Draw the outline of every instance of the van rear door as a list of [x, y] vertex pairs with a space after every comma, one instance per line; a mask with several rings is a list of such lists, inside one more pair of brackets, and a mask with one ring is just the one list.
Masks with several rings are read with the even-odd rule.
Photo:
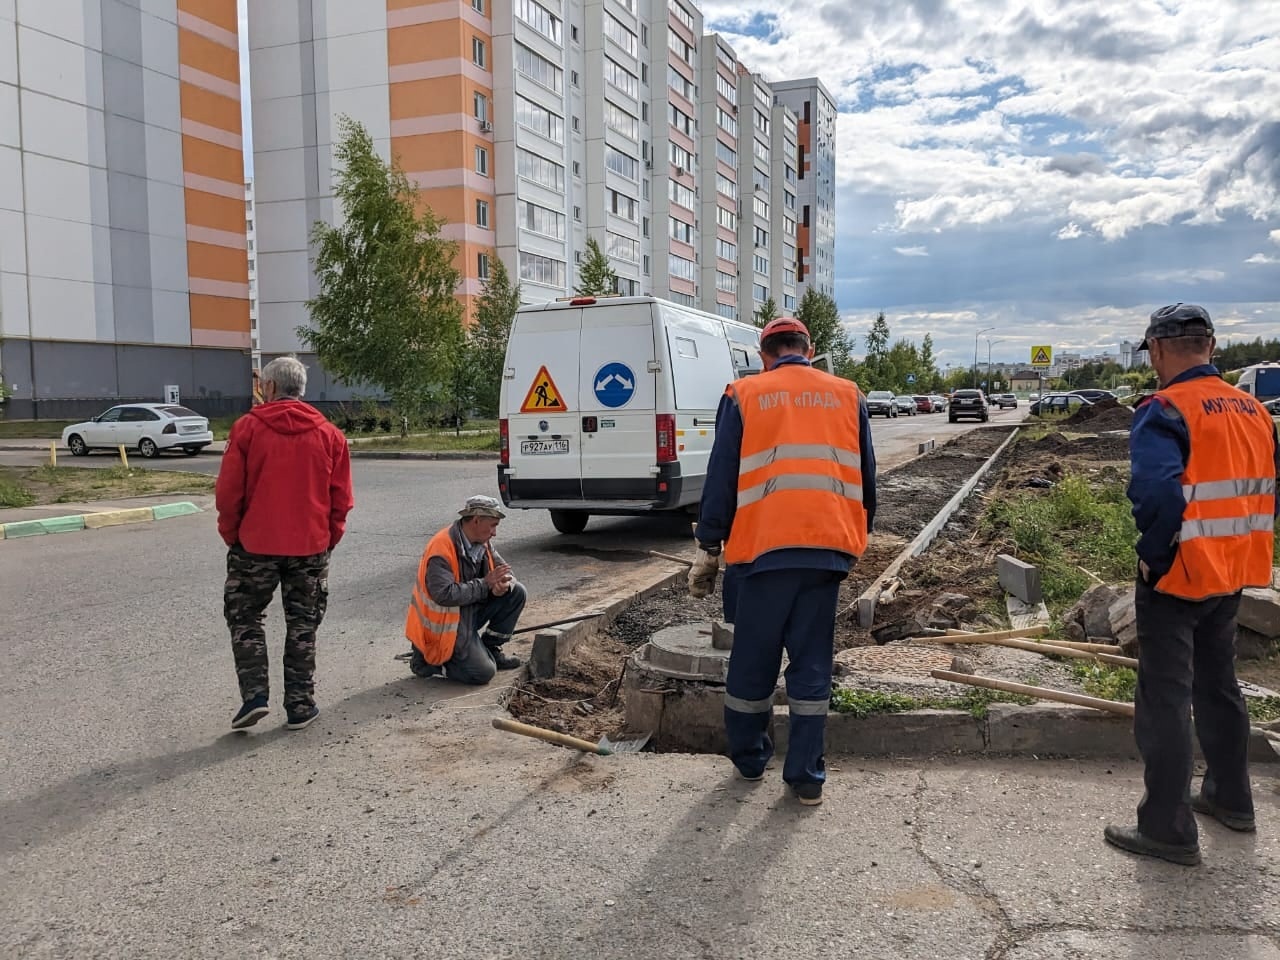
[[578, 392], [579, 426], [582, 431], [582, 495], [586, 501], [654, 500], [656, 485], [656, 374], [650, 371], [656, 358], [654, 334], [654, 306], [652, 302], [610, 303], [606, 301], [582, 308]]
[[579, 341], [583, 310], [565, 305], [517, 312], [507, 352], [506, 405], [502, 414], [508, 419], [510, 467], [507, 471], [511, 500], [578, 500], [582, 498], [579, 387]]

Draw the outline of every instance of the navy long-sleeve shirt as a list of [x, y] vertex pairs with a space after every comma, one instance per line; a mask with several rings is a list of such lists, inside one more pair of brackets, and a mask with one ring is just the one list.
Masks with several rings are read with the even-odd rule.
[[[1182, 480], [1190, 454], [1190, 434], [1187, 424], [1175, 407], [1159, 395], [1153, 395], [1136, 409], [1130, 432], [1131, 478], [1127, 493], [1140, 537], [1136, 549], [1138, 557], [1150, 570], [1150, 582], [1154, 583], [1171, 569], [1177, 553], [1177, 538], [1181, 528], [1186, 505]], [[1203, 377], [1220, 377], [1215, 365], [1203, 364], [1192, 368], [1172, 379], [1167, 386]], [[1276, 437], [1273, 431], [1273, 457], [1280, 473], [1280, 450], [1275, 449]]]
[[[702, 495], [699, 522], [694, 535], [701, 544], [720, 544], [727, 540], [735, 514], [743, 423], [737, 404], [727, 395], [722, 399], [717, 412], [715, 436]], [[825, 569], [848, 573], [852, 557], [839, 551], [815, 548], [788, 548], [768, 552], [751, 564], [743, 565], [747, 573], [775, 569]], [[863, 503], [870, 533], [876, 510], [876, 462], [872, 444], [870, 420], [864, 399], [859, 400], [859, 444]], [[786, 364], [809, 365], [809, 361], [801, 355], [786, 355], [774, 367]]]

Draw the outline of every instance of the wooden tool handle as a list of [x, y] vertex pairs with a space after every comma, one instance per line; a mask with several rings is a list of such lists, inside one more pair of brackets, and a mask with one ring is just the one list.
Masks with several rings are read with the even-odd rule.
[[597, 745], [572, 736], [503, 718], [493, 718], [492, 723], [494, 728], [589, 753], [600, 755], [608, 755]]
[[944, 670], [933, 670], [929, 673], [934, 678], [947, 681], [1015, 693], [1037, 698], [1093, 708], [1131, 718], [1134, 714], [1134, 705], [1130, 704], [1061, 691]]

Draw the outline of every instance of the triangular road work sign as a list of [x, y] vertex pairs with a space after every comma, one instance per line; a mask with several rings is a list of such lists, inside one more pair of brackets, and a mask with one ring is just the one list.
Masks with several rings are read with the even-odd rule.
[[567, 405], [551, 377], [545, 364], [539, 370], [532, 383], [520, 409], [520, 413], [563, 412], [567, 411]]
[[1051, 349], [1043, 346], [1033, 348], [1031, 363], [1035, 365], [1051, 365]]

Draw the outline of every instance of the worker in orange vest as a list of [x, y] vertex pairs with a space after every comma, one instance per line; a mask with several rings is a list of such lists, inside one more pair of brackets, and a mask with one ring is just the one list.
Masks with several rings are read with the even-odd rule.
[[[1234, 670], [1236, 620], [1243, 587], [1271, 585], [1278, 457], [1276, 435], [1270, 415], [1256, 399], [1225, 382], [1210, 361], [1216, 344], [1210, 315], [1200, 306], [1179, 303], [1153, 312], [1140, 349], [1148, 351], [1161, 386], [1137, 411], [1131, 429], [1131, 479], [1128, 492], [1140, 536], [1137, 544], [1136, 623], [1140, 649], [1134, 723], [1135, 738], [1145, 766], [1145, 795], [1138, 807], [1137, 827], [1106, 826], [1105, 840], [1128, 851], [1188, 866], [1201, 862], [1195, 811], [1212, 817], [1233, 830], [1252, 833], [1255, 825], [1248, 767], [1249, 718]], [[1193, 767], [1191, 716], [1208, 769], [1198, 793], [1189, 794]]]
[[514, 579], [511, 568], [493, 548], [491, 542], [505, 514], [496, 498], [479, 494], [468, 499], [457, 521], [433, 535], [422, 555], [405, 624], [405, 636], [411, 642], [410, 670], [419, 677], [443, 676], [467, 684], [488, 684], [498, 670], [513, 670], [522, 664], [518, 658], [504, 654], [501, 648], [511, 637], [527, 599], [526, 589]]
[[695, 536], [700, 548], [688, 578], [692, 596], [708, 596], [714, 588], [721, 558], [734, 570], [736, 583], [735, 637], [729, 660], [724, 712], [730, 757], [744, 779], [761, 780], [774, 750], [768, 732], [783, 650], [790, 656], [786, 676], [790, 729], [783, 778], [803, 805], [820, 804], [825, 780], [824, 733], [831, 692], [834, 631], [839, 586], [865, 548], [875, 511], [875, 462], [865, 401], [854, 382], [814, 369], [809, 363], [814, 351], [806, 326], [793, 318], [774, 318], [762, 329], [760, 349], [765, 372], [732, 382], [721, 401]]

